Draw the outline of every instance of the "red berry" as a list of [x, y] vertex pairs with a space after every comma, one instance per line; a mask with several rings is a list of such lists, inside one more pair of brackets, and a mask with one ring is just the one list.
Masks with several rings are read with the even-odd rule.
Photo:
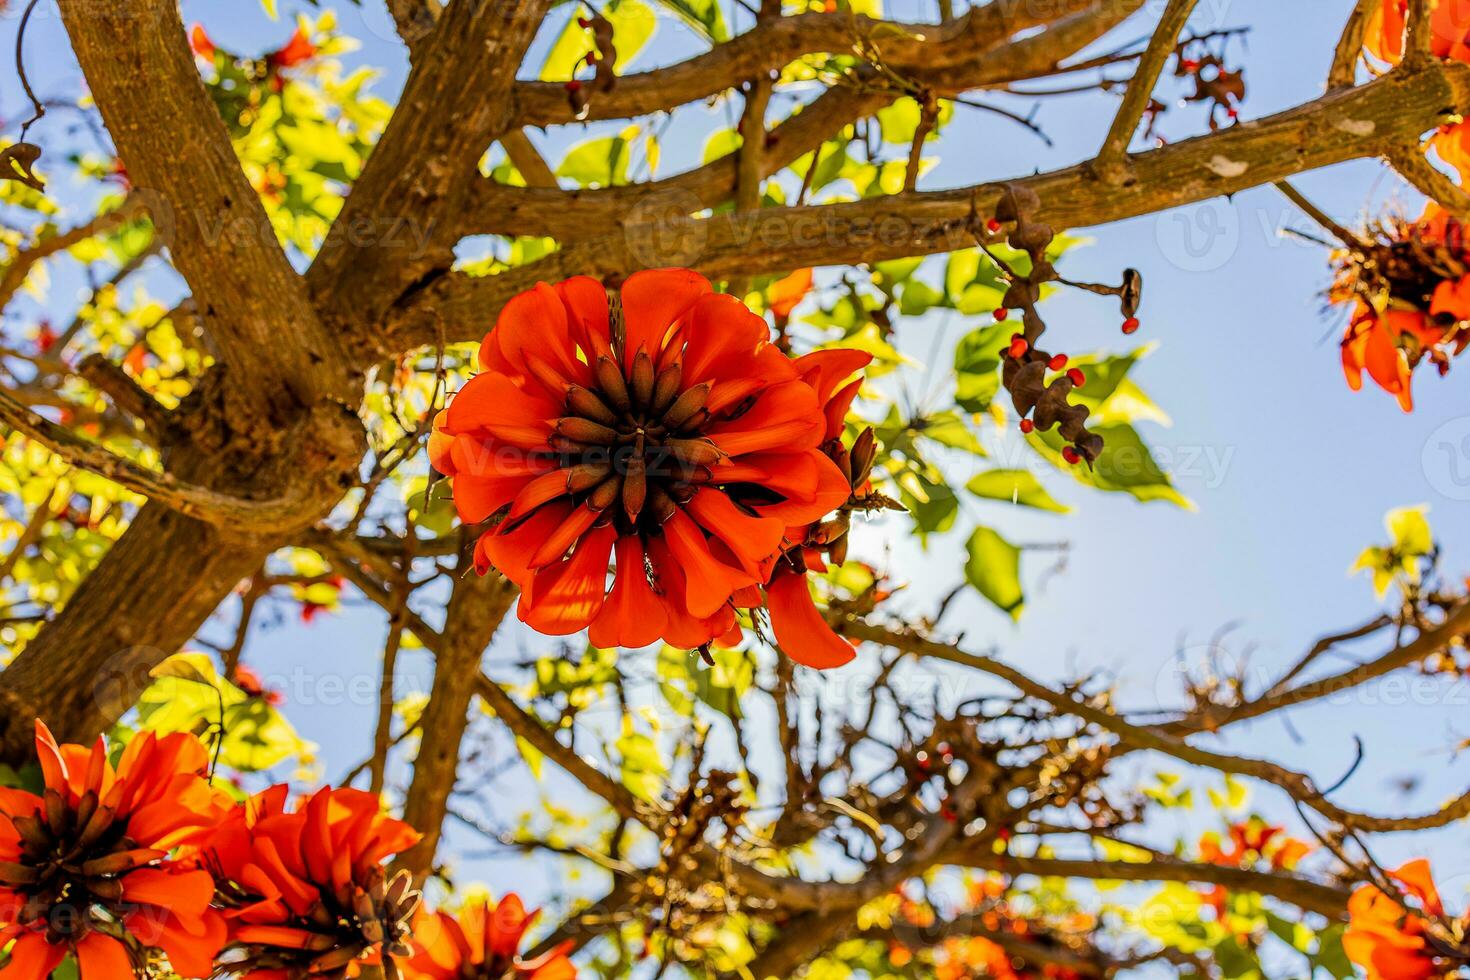
[[996, 217], [992, 217], [987, 221], [986, 226], [988, 231], [993, 234], [999, 232], [1002, 227], [1001, 223]]
[[1077, 368], [1072, 368], [1067, 373], [1067, 377], [1075, 387], [1082, 387], [1086, 381], [1086, 377], [1083, 371]]
[[1122, 332], [1125, 334], [1131, 334], [1137, 331], [1140, 325], [1138, 318], [1134, 317], [1129, 317], [1122, 325]]
[[1067, 355], [1059, 353], [1053, 356], [1048, 363], [1049, 370], [1060, 371], [1065, 367], [1068, 361]]
[[599, 59], [597, 53], [589, 51], [585, 57], [586, 64], [589, 66], [593, 66], [597, 65]]
[[573, 79], [567, 82], [565, 85], [566, 90], [570, 92], [576, 92], [580, 90], [583, 84], [578, 80]]
[[1062, 455], [1065, 461], [1071, 465], [1076, 465], [1081, 459], [1080, 454], [1071, 446], [1065, 446], [1062, 450]]
[[993, 315], [996, 320], [1002, 321], [1008, 318], [1009, 314], [1009, 310], [1003, 307], [995, 310]]
[[1028, 418], [1022, 418], [1019, 424], [1021, 432], [1025, 434], [1029, 434], [1035, 429], [1034, 422]]
[[1029, 345], [1023, 337], [1018, 335], [1012, 339], [1008, 352], [1009, 356], [1014, 359], [1018, 359], [1024, 356], [1029, 350]]
[[580, 28], [585, 29], [591, 25], [591, 20], [585, 17], [579, 16], [577, 19], [577, 23]]

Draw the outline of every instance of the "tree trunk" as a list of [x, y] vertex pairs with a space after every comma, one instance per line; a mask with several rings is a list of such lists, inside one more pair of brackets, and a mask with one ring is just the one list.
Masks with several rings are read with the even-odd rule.
[[420, 751], [415, 762], [412, 782], [404, 806], [404, 819], [424, 835], [419, 844], [399, 857], [395, 865], [410, 870], [420, 882], [430, 872], [456, 779], [460, 748], [482, 655], [517, 595], [514, 584], [495, 573], [481, 577], [472, 570], [471, 551], [464, 552], [461, 563], [461, 577], [456, 580], [436, 656], [435, 674], [430, 698], [423, 715]]

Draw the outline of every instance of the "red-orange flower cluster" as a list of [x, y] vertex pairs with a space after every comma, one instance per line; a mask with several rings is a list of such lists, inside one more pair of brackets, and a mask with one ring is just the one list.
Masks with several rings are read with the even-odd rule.
[[539, 913], [528, 913], [518, 896], [510, 894], [493, 906], [481, 901], [471, 903], [456, 917], [443, 912], [431, 913], [420, 911], [414, 922], [414, 955], [401, 965], [406, 980], [504, 980], [514, 976], [532, 980], [574, 980], [577, 971], [566, 954], [573, 944], [569, 941], [532, 960], [520, 960], [518, 953], [524, 935]]
[[212, 873], [229, 928], [228, 969], [246, 980], [294, 980], [355, 975], [360, 963], [379, 962], [383, 954], [406, 956], [412, 951], [407, 941], [419, 898], [407, 871], [389, 879], [382, 866], [384, 859], [413, 845], [420, 835], [406, 824], [381, 814], [378, 796], [353, 789], [321, 789], [296, 811], [287, 810], [288, 787], [278, 785], [248, 800], [218, 826], [200, 850], [199, 863]]
[[71, 954], [83, 980], [170, 975], [193, 979], [226, 975], [244, 980], [338, 980], [359, 975], [364, 965], [382, 964], [386, 976], [425, 980], [574, 980], [576, 973], [564, 945], [535, 960], [521, 960], [516, 953], [533, 918], [514, 894], [492, 907], [473, 903], [458, 917], [424, 913], [408, 871], [389, 876], [383, 862], [417, 843], [419, 833], [382, 813], [376, 794], [324, 787], [294, 810], [288, 807], [288, 786], [278, 785], [238, 805], [210, 785], [208, 751], [194, 735], [140, 733], [128, 743], [114, 769], [102, 739], [92, 748], [58, 744], [39, 721], [35, 741], [45, 788], [42, 795], [0, 786], [0, 950], [6, 950], [0, 980], [45, 980]]
[[716, 294], [707, 279], [688, 269], [637, 272], [614, 292], [588, 276], [536, 287], [511, 299], [479, 350], [479, 372], [438, 417], [429, 450], [434, 467], [452, 479], [454, 501], [464, 523], [492, 522], [477, 544], [476, 561], [482, 573], [493, 567], [521, 586], [519, 618], [542, 633], [564, 636], [587, 628], [596, 646], [640, 647], [660, 639], [686, 649], [739, 640], [736, 609], [760, 607], [764, 593], [774, 631], [788, 656], [822, 668], [851, 660], [853, 651], [820, 620], [802, 574], [812, 566], [800, 557], [827, 515], [851, 501], [854, 487], [866, 484], [871, 451], [860, 474], [839, 439], [843, 420], [861, 382], [843, 383], [871, 360], [865, 352], [828, 349], [792, 359], [771, 343], [768, 325], [733, 296]]
[[3, 980], [45, 980], [69, 952], [76, 956], [82, 980], [119, 980], [167, 955], [171, 971], [184, 978], [212, 976], [215, 956], [225, 941], [225, 923], [210, 906], [215, 891], [211, 876], [170, 858], [171, 850], [194, 843], [225, 815], [230, 803], [207, 779], [209, 760], [203, 745], [193, 735], [143, 733], [132, 739], [113, 768], [101, 738], [91, 749], [72, 744], [58, 745], [44, 725], [37, 721], [35, 742], [45, 786], [41, 797], [18, 789], [0, 788], [0, 947], [14, 939]]
[[[1448, 975], [1458, 967], [1470, 964], [1470, 947], [1466, 934], [1470, 916], [1453, 926], [1444, 922], [1444, 909], [1427, 861], [1418, 858], [1389, 873], [1405, 894], [1392, 897], [1373, 885], [1358, 887], [1349, 900], [1350, 922], [1342, 942], [1349, 959], [1365, 969], [1369, 980], [1421, 980]], [[1417, 908], [1406, 908], [1401, 897], [1412, 899]]]
[[1333, 304], [1351, 304], [1353, 311], [1342, 344], [1342, 363], [1350, 388], [1361, 390], [1364, 371], [1384, 390], [1396, 396], [1405, 412], [1413, 409], [1411, 385], [1413, 371], [1426, 358], [1447, 374], [1451, 356], [1460, 354], [1470, 342], [1470, 251], [1465, 246], [1463, 226], [1432, 202], [1417, 222], [1390, 221], [1368, 230], [1366, 239], [1348, 245], [1333, 256], [1338, 272], [1328, 297]]
[[[1431, 14], [1430, 52], [1436, 57], [1470, 63], [1470, 0], [1435, 0]], [[1374, 6], [1364, 34], [1364, 49], [1380, 62], [1395, 65], [1402, 61], [1405, 52], [1408, 0], [1384, 0]], [[1430, 142], [1437, 154], [1464, 177], [1470, 170], [1470, 124], [1460, 122], [1442, 127]]]

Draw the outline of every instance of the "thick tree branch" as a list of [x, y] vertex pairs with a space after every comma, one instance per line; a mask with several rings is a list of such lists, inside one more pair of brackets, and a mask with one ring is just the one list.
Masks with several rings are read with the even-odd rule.
[[[1074, 4], [1016, 3], [1011, 0], [993, 0], [945, 26], [878, 21], [845, 12], [803, 14], [764, 21], [745, 33], [694, 58], [654, 70], [621, 76], [611, 92], [597, 94], [590, 102], [588, 120], [627, 118], [667, 110], [718, 94], [747, 80], [780, 68], [803, 55], [827, 52], [838, 54], [878, 50], [886, 66], [901, 73], [918, 70], [942, 72], [962, 64], [968, 58], [1000, 46], [1019, 31], [1052, 23], [1076, 10]], [[560, 82], [519, 82], [514, 89], [516, 125], [542, 125], [577, 122]], [[1109, 11], [1121, 5], [1111, 0], [1098, 0], [1088, 10]]]
[[[453, 273], [416, 294], [389, 324], [389, 349], [406, 350], [434, 341], [441, 320], [451, 341], [472, 341], [480, 336], [484, 315], [539, 280], [554, 281], [576, 274], [624, 274], [637, 268], [687, 262], [714, 278], [782, 272], [798, 265], [848, 264], [949, 251], [972, 244], [971, 218], [992, 211], [1001, 191], [1002, 181], [948, 191], [911, 193], [846, 204], [758, 211], [703, 220], [663, 217], [565, 248], [542, 260], [501, 275], [475, 278]], [[1086, 165], [1014, 180], [1036, 191], [1042, 202], [1041, 217], [1056, 227], [1080, 229], [1233, 193], [1319, 167], [1378, 154], [1437, 125], [1445, 111], [1470, 107], [1470, 67], [1446, 62], [1415, 72], [1399, 71], [1357, 88], [1335, 93], [1277, 115], [1135, 155], [1135, 182], [1100, 195]]]
[[269, 532], [296, 526], [306, 501], [295, 497], [261, 501], [242, 499], [184, 482], [167, 473], [153, 471], [78, 437], [70, 429], [53, 422], [28, 409], [0, 388], [0, 421], [26, 436], [39, 442], [71, 464], [102, 476], [124, 488], [178, 512], [212, 524]]
[[398, 858], [395, 865], [409, 870], [420, 881], [430, 872], [457, 777], [461, 741], [467, 726], [470, 703], [477, 687], [466, 679], [479, 676], [480, 660], [517, 595], [516, 586], [496, 573], [483, 576], [474, 573], [471, 552], [466, 553], [447, 608], [444, 626], [435, 649], [435, 673], [429, 701], [422, 714], [420, 748], [415, 760], [413, 778], [404, 803], [404, 819], [424, 835], [419, 844]]
[[1357, 0], [1337, 43], [1327, 81], [1328, 91], [1350, 86], [1355, 82], [1357, 65], [1362, 55], [1363, 44], [1367, 23], [1375, 7], [1382, 0]]
[[147, 207], [176, 267], [189, 284], [201, 312], [212, 322], [213, 336], [238, 385], [237, 397], [274, 405], [309, 405], [319, 396], [347, 397], [355, 381], [334, 337], [321, 327], [256, 195], [241, 168], [220, 115], [200, 79], [175, 0], [138, 0], [121, 5], [98, 5], [90, 0], [60, 0], [62, 17], [94, 98], [136, 189], [132, 196]]
[[[479, 158], [509, 126], [507, 98], [518, 67], [551, 1], [526, 0], [517, 3], [471, 2], [450, 4], [427, 39], [386, 130], [345, 202], [306, 278], [312, 295], [324, 310], [338, 310], [339, 328], [355, 338], [362, 355], [353, 360], [358, 366], [372, 357], [378, 337], [373, 328], [389, 305], [452, 265], [457, 215], [473, 183]], [[335, 297], [351, 297], [350, 302], [336, 302]]]
[[1096, 880], [1127, 881], [1169, 881], [1220, 885], [1232, 889], [1267, 895], [1335, 920], [1345, 919], [1347, 891], [1292, 874], [1197, 863], [1166, 857], [1157, 857], [1145, 862], [1034, 858], [994, 853], [988, 843], [959, 842], [941, 856], [942, 863], [1016, 874]]

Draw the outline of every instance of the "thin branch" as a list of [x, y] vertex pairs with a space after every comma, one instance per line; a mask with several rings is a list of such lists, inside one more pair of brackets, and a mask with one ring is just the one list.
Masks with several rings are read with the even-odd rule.
[[1342, 245], [1350, 247], [1361, 247], [1363, 243], [1360, 237], [1338, 223], [1308, 199], [1288, 181], [1283, 179], [1274, 182], [1274, 186], [1309, 217], [1325, 230], [1337, 238]]
[[1418, 67], [1430, 59], [1433, 36], [1432, 11], [1433, 3], [1429, 0], [1408, 0], [1407, 21], [1407, 39], [1404, 60], [1406, 66]]
[[20, 250], [6, 267], [0, 279], [0, 309], [6, 307], [25, 281], [32, 268], [41, 261], [91, 238], [108, 233], [139, 216], [144, 211], [136, 198], [130, 197], [117, 207], [67, 231], [49, 235]]
[[1428, 161], [1417, 141], [1413, 144], [1391, 149], [1384, 156], [1399, 175], [1423, 194], [1464, 222], [1470, 222], [1470, 193]]
[[512, 128], [501, 136], [500, 142], [509, 159], [521, 174], [529, 187], [554, 189], [560, 187], [556, 177], [544, 158], [531, 141], [525, 129], [521, 128]]
[[1383, 0], [1358, 0], [1345, 25], [1336, 46], [1327, 81], [1328, 91], [1351, 86], [1355, 81], [1357, 65], [1361, 57], [1367, 23], [1373, 11]]
[[1128, 170], [1125, 159], [1128, 148], [1150, 101], [1159, 77], [1169, 57], [1174, 53], [1178, 39], [1198, 0], [1169, 0], [1158, 25], [1129, 83], [1102, 147], [1093, 163], [1093, 169], [1104, 182], [1117, 186], [1128, 179]]

